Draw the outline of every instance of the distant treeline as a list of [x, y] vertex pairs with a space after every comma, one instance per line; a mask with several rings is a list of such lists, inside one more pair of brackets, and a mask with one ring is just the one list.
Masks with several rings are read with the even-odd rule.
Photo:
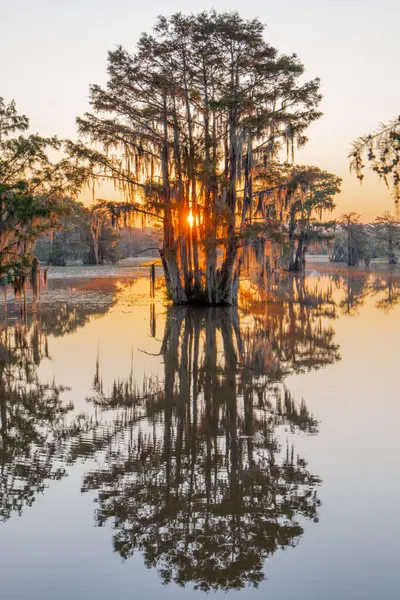
[[326, 249], [331, 256], [332, 262], [343, 262], [351, 266], [356, 266], [361, 263], [368, 265], [372, 259], [385, 259], [390, 264], [396, 264], [400, 256], [400, 222], [387, 211], [381, 216], [377, 217], [373, 223], [361, 224], [359, 217], [356, 213], [344, 214], [338, 222], [333, 240], [326, 242]]
[[114, 264], [123, 259], [137, 256], [141, 251], [150, 256], [158, 255], [159, 235], [157, 230], [149, 228], [139, 229], [128, 226], [117, 227], [112, 225], [109, 219], [104, 217], [98, 205], [88, 207], [72, 200], [68, 199], [68, 211], [64, 217], [59, 230], [43, 235], [38, 241], [35, 248], [35, 253], [42, 263], [57, 266], [65, 266], [71, 263], [81, 262], [88, 265], [103, 264]]

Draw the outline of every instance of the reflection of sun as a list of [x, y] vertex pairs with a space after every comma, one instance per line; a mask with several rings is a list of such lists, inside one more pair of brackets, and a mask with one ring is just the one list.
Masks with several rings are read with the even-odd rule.
[[192, 210], [190, 210], [189, 215], [188, 214], [187, 220], [189, 224], [190, 228], [192, 228], [194, 223], [194, 217], [192, 213]]

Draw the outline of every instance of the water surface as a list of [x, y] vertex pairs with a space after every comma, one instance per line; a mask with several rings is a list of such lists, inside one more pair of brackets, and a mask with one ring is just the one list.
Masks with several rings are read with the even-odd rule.
[[160, 280], [154, 302], [149, 300], [149, 283], [143, 270], [114, 269], [98, 277], [80, 270], [58, 270], [33, 314], [21, 320], [17, 306], [9, 305], [6, 321], [3, 314], [0, 335], [0, 568], [2, 599], [102, 599], [205, 597], [206, 590], [230, 597], [280, 599], [399, 598], [400, 576], [397, 561], [399, 476], [398, 471], [400, 402], [398, 369], [400, 329], [400, 281], [390, 274], [308, 272], [306, 277], [279, 277], [260, 283], [255, 276], [243, 278], [239, 309], [192, 310], [168, 307]]

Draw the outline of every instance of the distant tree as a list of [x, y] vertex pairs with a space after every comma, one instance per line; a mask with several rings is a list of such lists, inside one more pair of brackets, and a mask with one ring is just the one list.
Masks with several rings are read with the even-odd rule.
[[84, 238], [86, 242], [87, 251], [84, 256], [83, 262], [87, 264], [99, 265], [107, 261], [115, 264], [119, 258], [118, 242], [120, 238], [119, 233], [113, 229], [112, 217], [107, 209], [107, 202], [99, 201], [89, 206], [85, 206], [81, 203], [74, 203], [73, 210], [76, 216], [78, 226], [82, 228]]
[[356, 266], [362, 261], [369, 265], [371, 258], [371, 253], [366, 229], [360, 221], [360, 215], [354, 212], [343, 214], [338, 222], [341, 228], [337, 233], [334, 240], [332, 260], [335, 262], [347, 262], [348, 266]]
[[144, 230], [138, 227], [134, 228], [130, 227], [124, 227], [120, 230], [121, 240], [119, 245], [120, 249], [121, 258], [136, 257], [139, 252], [141, 256], [159, 256], [159, 252], [158, 250], [161, 246], [161, 234], [158, 229], [154, 228]]
[[350, 154], [350, 167], [356, 173], [361, 182], [364, 177], [364, 170], [365, 166], [364, 157], [366, 157], [374, 172], [385, 181], [386, 185], [392, 184], [392, 189], [397, 209], [400, 197], [400, 116], [387, 124], [381, 124], [377, 131], [368, 135], [358, 138], [353, 144], [352, 150]]
[[120, 233], [112, 226], [109, 213], [103, 210], [103, 205], [99, 203], [87, 206], [70, 198], [64, 198], [63, 202], [67, 213], [59, 218], [59, 229], [49, 235], [45, 235], [40, 238], [34, 250], [41, 260], [45, 260], [50, 264], [58, 266], [65, 266], [69, 260], [81, 260], [85, 264], [96, 265], [108, 262], [114, 264], [120, 259], [119, 245]]
[[308, 243], [326, 238], [333, 227], [333, 222], [321, 222], [323, 213], [333, 211], [335, 207], [334, 199], [336, 194], [340, 193], [341, 178], [315, 167], [309, 166], [291, 166], [290, 175], [287, 179], [287, 185], [295, 196], [290, 208], [288, 225], [289, 259], [288, 270], [298, 272], [304, 269], [305, 259]]
[[97, 265], [107, 263], [116, 264], [120, 258], [119, 242], [121, 235], [111, 227], [109, 223], [102, 223], [101, 229], [98, 233], [97, 241], [93, 242], [93, 234], [88, 241], [89, 248], [83, 260], [84, 264]]
[[[252, 225], [248, 227], [249, 240], [258, 248], [258, 262], [267, 263], [291, 271], [298, 272], [303, 270], [305, 265], [305, 257], [309, 244], [333, 237], [334, 222], [322, 221], [322, 217], [325, 212], [331, 212], [335, 207], [334, 197], [340, 192], [341, 178], [315, 167], [273, 162], [266, 169], [258, 171], [254, 181], [268, 189], [285, 188], [280, 203], [276, 203], [272, 192], [267, 192], [258, 195], [258, 205], [252, 219]], [[290, 203], [286, 197], [287, 193], [290, 197]]]
[[399, 220], [391, 215], [389, 211], [385, 211], [383, 215], [379, 216], [375, 219], [376, 229], [376, 236], [379, 242], [383, 244], [385, 253], [389, 264], [396, 264], [398, 259], [397, 258], [396, 252], [400, 247], [400, 224]]

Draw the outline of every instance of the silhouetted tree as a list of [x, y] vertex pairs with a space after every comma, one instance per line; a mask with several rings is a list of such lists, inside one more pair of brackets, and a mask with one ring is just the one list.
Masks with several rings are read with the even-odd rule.
[[[272, 200], [287, 213], [293, 200], [293, 191], [283, 184], [267, 190], [257, 184], [256, 176], [286, 144], [289, 161], [295, 142], [302, 146], [307, 140], [304, 133], [309, 124], [322, 115], [317, 109], [320, 100], [319, 79], [300, 83], [304, 68], [296, 56], [281, 55], [263, 39], [264, 25], [257, 19], [245, 20], [236, 13], [218, 13], [211, 11], [200, 15], [160, 17], [152, 34], [142, 34], [134, 56], [121, 47], [109, 53], [107, 87], [90, 86], [90, 99], [93, 112], [78, 120], [80, 142], [69, 147], [72, 155], [91, 169], [91, 180], [111, 179], [130, 200], [130, 206], [110, 204], [110, 211], [123, 216], [128, 210], [162, 223], [163, 241], [160, 251], [167, 285], [174, 304], [201, 303], [212, 305], [230, 305], [236, 302], [240, 268], [240, 243], [260, 202]], [[219, 251], [223, 261], [218, 264]]]

